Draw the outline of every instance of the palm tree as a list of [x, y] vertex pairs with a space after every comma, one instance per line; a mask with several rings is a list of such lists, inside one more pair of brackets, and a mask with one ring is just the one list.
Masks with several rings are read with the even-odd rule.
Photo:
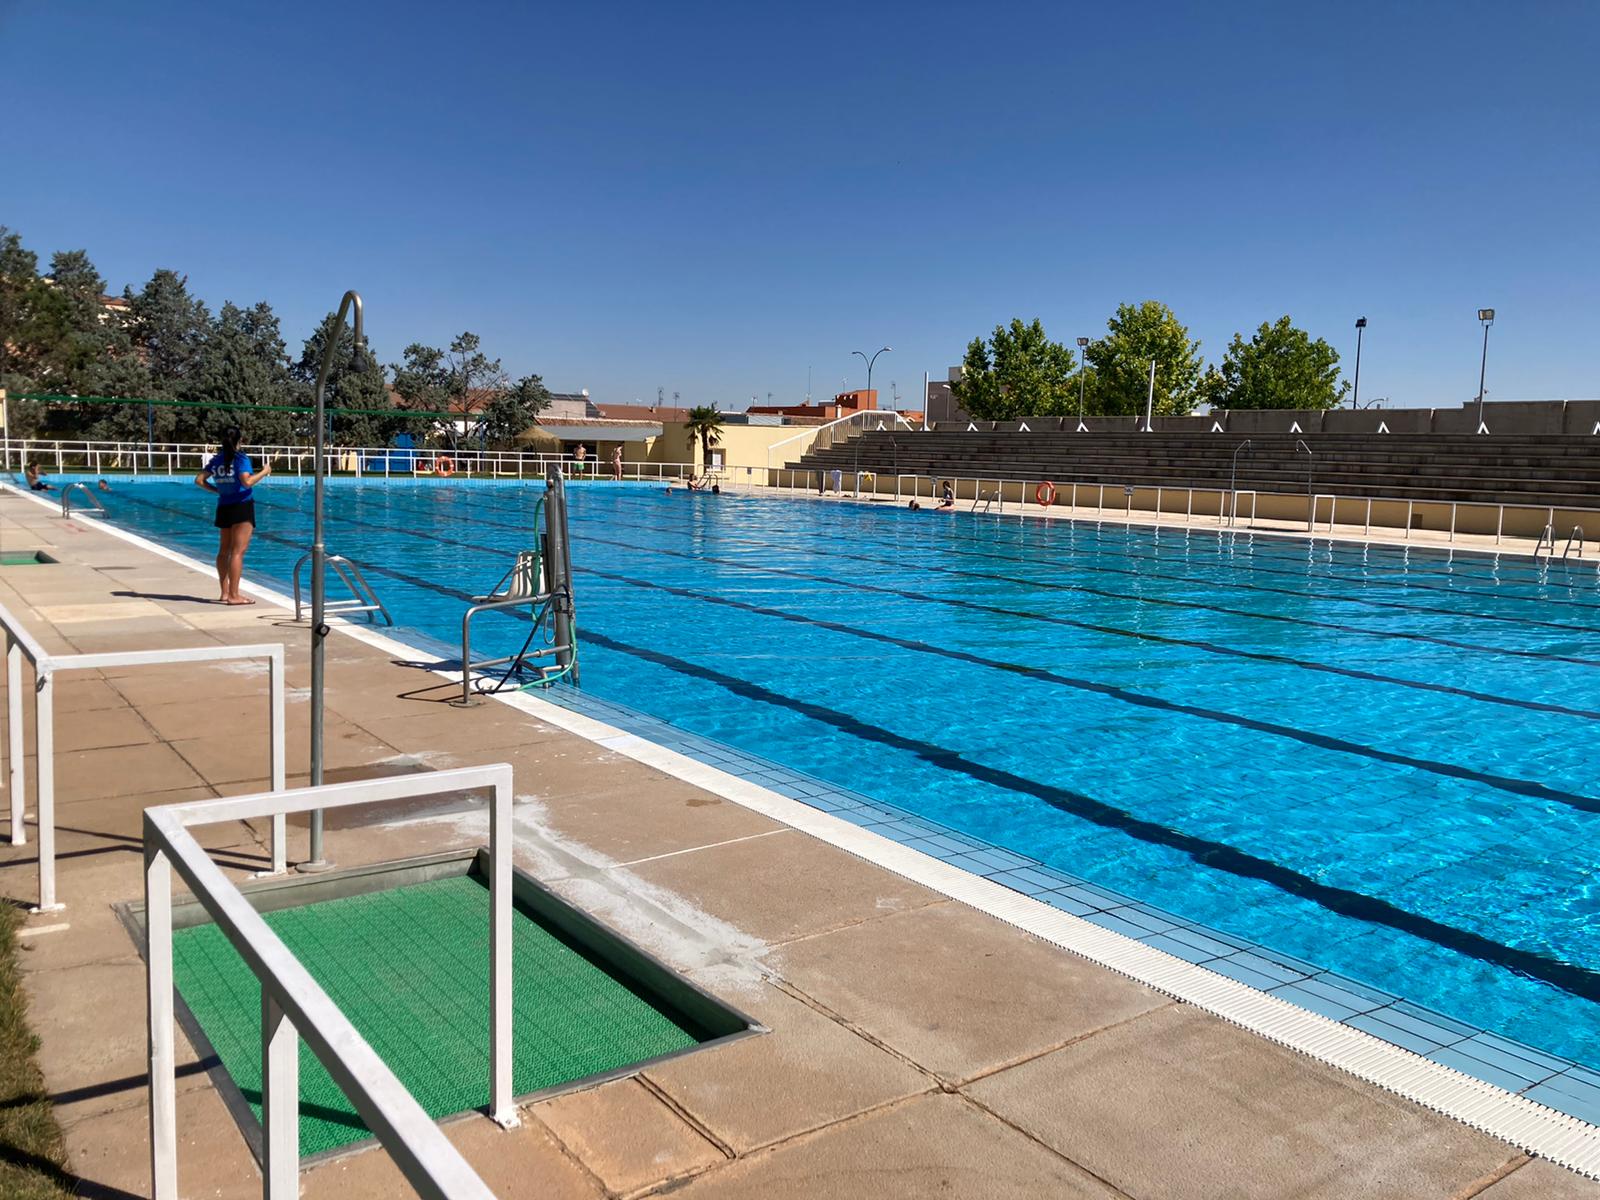
[[718, 431], [723, 425], [723, 415], [711, 406], [697, 406], [691, 408], [687, 416], [687, 428], [691, 437], [698, 436], [702, 447], [703, 467], [709, 470], [711, 463], [711, 448], [721, 442]]

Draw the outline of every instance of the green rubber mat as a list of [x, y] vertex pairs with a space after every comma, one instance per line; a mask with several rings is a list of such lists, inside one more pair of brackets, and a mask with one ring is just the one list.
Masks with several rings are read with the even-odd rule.
[[[488, 1105], [489, 891], [476, 876], [463, 875], [274, 911], [264, 918], [430, 1115], [437, 1118]], [[514, 919], [514, 1091], [520, 1095], [693, 1046], [702, 1039], [519, 908]], [[260, 991], [254, 976], [214, 924], [175, 931], [174, 964], [178, 990], [259, 1121], [261, 1094]], [[370, 1136], [346, 1098], [302, 1041], [300, 1049], [300, 1154], [331, 1150]]]

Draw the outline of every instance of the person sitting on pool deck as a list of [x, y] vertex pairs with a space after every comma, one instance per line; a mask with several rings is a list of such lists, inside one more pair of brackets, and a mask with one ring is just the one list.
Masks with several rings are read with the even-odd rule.
[[219, 531], [219, 550], [216, 563], [221, 593], [218, 602], [230, 605], [255, 604], [254, 599], [242, 596], [239, 591], [243, 560], [256, 524], [252, 488], [272, 473], [270, 461], [252, 473], [252, 460], [238, 449], [243, 434], [236, 426], [223, 433], [220, 452], [212, 457], [195, 479], [197, 485], [217, 495], [215, 525]]
[[946, 479], [941, 486], [941, 497], [937, 509], [941, 511], [953, 511], [955, 507], [955, 497], [952, 483]]
[[29, 462], [25, 469], [26, 480], [31, 490], [38, 491], [50, 491], [54, 488], [44, 481], [41, 477], [37, 462]]

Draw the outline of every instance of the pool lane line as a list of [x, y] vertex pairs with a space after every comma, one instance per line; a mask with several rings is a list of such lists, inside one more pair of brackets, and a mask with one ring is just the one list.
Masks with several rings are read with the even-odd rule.
[[[1190, 586], [1245, 591], [1288, 596], [1301, 600], [1335, 602], [1385, 610], [1423, 613], [1475, 621], [1486, 621], [1549, 629], [1576, 635], [1600, 633], [1600, 628], [1580, 626], [1511, 615], [1466, 611], [1431, 605], [1413, 604], [1353, 596], [1341, 593], [1319, 592], [1232, 581], [1225, 578], [1173, 574], [1169, 572], [1089, 565], [1074, 561], [1069, 564], [1072, 570], [1182, 583]], [[1043, 562], [1033, 562], [1010, 555], [979, 551], [962, 551], [951, 548], [946, 551], [955, 556], [1042, 567], [1068, 566], [1063, 560], [1053, 557]], [[1163, 562], [1168, 560], [1122, 551], [1121, 556], [1136, 561]], [[1262, 574], [1283, 573], [1266, 570]], [[1004, 545], [1017, 545], [1008, 541]]]
[[[1373, 682], [1384, 683], [1518, 709], [1600, 721], [1600, 712], [1534, 701], [1528, 701], [1441, 684], [1410, 680], [1263, 652], [1245, 650], [1197, 640], [1179, 638], [1078, 621], [1069, 618], [896, 589], [696, 553], [616, 541], [579, 532], [574, 539], [613, 546], [635, 552], [653, 553], [821, 583], [851, 590], [891, 595], [915, 602], [932, 603], [1053, 624], [1144, 641], [1195, 648], [1205, 652], [1260, 661]], [[795, 548], [792, 552], [820, 557], [860, 558], [870, 562], [889, 563], [893, 560]], [[685, 531], [637, 521], [635, 525], [682, 537]], [[334, 519], [359, 522], [376, 529], [403, 533], [398, 528], [341, 516]], [[523, 527], [476, 517], [475, 523], [518, 531]], [[486, 552], [489, 548], [476, 544], [445, 539], [446, 543]], [[440, 515], [397, 505], [389, 505], [420, 516]], [[950, 572], [981, 579], [1003, 578], [964, 572]], [[784, 549], [771, 543], [756, 543], [774, 549]]]
[[1600, 799], [1567, 792], [1534, 781], [1482, 772], [1452, 763], [1406, 755], [1273, 722], [1170, 700], [1114, 685], [1065, 675], [1054, 671], [823, 619], [588, 567], [576, 567], [579, 573], [691, 600], [760, 615], [975, 666], [1002, 671], [1073, 690], [1104, 696], [1133, 706], [1215, 722], [1324, 749], [1464, 781], [1589, 812], [1600, 812]]
[[1217, 643], [1141, 631], [1083, 621], [1052, 614], [906, 590], [885, 585], [838, 578], [704, 554], [617, 541], [581, 533], [573, 539], [639, 552], [667, 555], [695, 562], [706, 562], [741, 570], [774, 575], [856, 591], [891, 596], [917, 603], [929, 603], [1000, 616], [1028, 620], [1146, 642], [1197, 649], [1207, 653], [1264, 662], [1370, 682], [1393, 685], [1509, 707], [1595, 721], [1600, 719], [1600, 711], [1529, 701], [1437, 683], [1411, 680], [1271, 653], [1226, 646]]
[[[1227, 557], [1242, 557], [1250, 562], [1252, 570], [1262, 575], [1368, 585], [1395, 589], [1432, 592], [1454, 596], [1467, 596], [1488, 599], [1501, 603], [1546, 604], [1600, 611], [1600, 604], [1574, 599], [1533, 595], [1513, 595], [1467, 587], [1440, 587], [1413, 580], [1312, 570], [1292, 570], [1260, 565], [1262, 559], [1283, 564], [1301, 562], [1308, 567], [1324, 566], [1309, 557], [1300, 561], [1285, 555], [1260, 554], [1254, 541], [1247, 541], [1248, 550], [1241, 555]], [[1096, 530], [1073, 530], [1068, 536], [1078, 535], [1087, 536], [1102, 544], [1133, 540], [1125, 536], [1119, 539], [1115, 530], [1106, 534]], [[1123, 550], [1125, 557], [1139, 561], [1162, 563], [1189, 562], [1188, 556], [1175, 560], [1155, 554], [1133, 553]], [[1023, 544], [1007, 536], [999, 544], [1020, 548]], [[1477, 613], [1487, 619], [1524, 620], [1513, 616], [1489, 616]], [[1219, 551], [1229, 544], [1218, 541]], [[1372, 601], [1392, 605], [1396, 602]], [[1418, 608], [1414, 604], [1400, 607]], [[1220, 555], [1214, 561], [1224, 561]]]
[[748, 680], [645, 647], [622, 641], [590, 628], [585, 637], [606, 648], [718, 686], [741, 698], [787, 709], [856, 738], [908, 753], [936, 767], [1004, 790], [1029, 795], [1065, 813], [1152, 844], [1179, 851], [1200, 866], [1266, 883], [1291, 896], [1310, 901], [1336, 914], [1402, 932], [1472, 958], [1540, 980], [1579, 998], [1600, 1002], [1600, 972], [1498, 942], [1479, 934], [1440, 922], [1381, 899], [1327, 883], [1223, 843], [1186, 834], [1085, 795], [969, 760], [960, 752], [910, 738], [808, 700], [788, 696]]
[[[1517, 1094], [1482, 1078], [1433, 1062], [1394, 1043], [1042, 903], [1005, 884], [985, 878], [775, 791], [764, 785], [548, 699], [518, 693], [494, 698], [536, 718], [756, 811], [1082, 957], [1275, 1042], [1572, 1169], [1600, 1179], [1600, 1131], [1592, 1123]], [[110, 534], [209, 578], [210, 567], [153, 539], [105, 522]], [[413, 655], [417, 645], [339, 620], [335, 626], [353, 639], [392, 654]], [[247, 580], [244, 586], [275, 605], [287, 605], [289, 597]], [[43, 498], [20, 492], [28, 500], [50, 507]]]
[[[1250, 560], [1324, 567], [1343, 567], [1359, 571], [1364, 570], [1364, 564], [1351, 558], [1320, 560], [1316, 557], [1319, 544], [1314, 538], [1306, 540], [1307, 555], [1273, 553], [1248, 530], [1208, 530], [1189, 527], [1135, 527], [1089, 519], [1074, 519], [1066, 536], [1082, 534], [1103, 542], [1116, 537], [1158, 547], [1164, 534], [1176, 533], [1186, 540], [1210, 542], [1220, 551], [1243, 540]], [[1403, 569], [1370, 574], [1307, 573], [1260, 566], [1255, 567], [1264, 574], [1301, 578], [1306, 577], [1345, 582], [1363, 582], [1379, 586], [1430, 591], [1454, 595], [1472, 595], [1507, 602], [1547, 603], [1600, 610], [1600, 603], [1546, 596], [1508, 596], [1496, 590], [1435, 586], [1410, 578], [1414, 575], [1439, 580], [1454, 577], [1496, 583], [1502, 582], [1497, 575], [1466, 571], [1428, 571], [1411, 567], [1408, 558]], [[1572, 590], [1573, 584], [1551, 584], [1547, 567], [1538, 574], [1503, 580], [1506, 586], [1551, 586]], [[1379, 549], [1409, 554], [1409, 548], [1378, 544]], [[1129, 553], [1128, 557], [1162, 562], [1158, 556]], [[1058, 525], [1052, 522], [1043, 530], [1048, 536], [1056, 534]], [[1015, 538], [1006, 537], [1005, 545], [1021, 546]], [[997, 514], [974, 514], [1003, 521]], [[1372, 545], [1349, 546], [1353, 549], [1370, 550]], [[1332, 551], [1335, 545], [1350, 545], [1345, 543], [1326, 543]]]
[[[741, 534], [724, 535], [746, 544], [773, 550], [819, 557], [831, 557], [890, 566], [909, 571], [930, 571], [974, 580], [1010, 582], [1036, 589], [1075, 592], [1113, 600], [1216, 613], [1220, 615], [1330, 630], [1343, 634], [1382, 639], [1412, 641], [1475, 653], [1524, 658], [1600, 669], [1600, 660], [1469, 642], [1416, 632], [1375, 629], [1310, 618], [1240, 609], [1172, 598], [1121, 592], [1052, 580], [1041, 580], [927, 564], [916, 564], [900, 559], [791, 546]], [[496, 522], [473, 514], [467, 522], [521, 531], [525, 527]], [[638, 521], [634, 525], [681, 536], [690, 531]], [[1021, 561], [1002, 556], [954, 553], [966, 558], [995, 558], [1009, 562]], [[421, 516], [438, 516], [426, 511], [393, 504], [402, 511]], [[395, 532], [394, 527], [369, 523], [372, 527]]]
[[[1498, 582], [1500, 570], [1516, 571], [1507, 581], [1544, 585], [1550, 583], [1550, 567], [1535, 567], [1530, 573], [1515, 569], [1529, 558], [1501, 551], [1463, 547], [1362, 541], [1273, 530], [1151, 524], [1126, 525], [1123, 521], [1087, 516], [1048, 519], [1036, 525], [1018, 524], [1017, 529], [1035, 529], [1050, 535], [1061, 529], [1100, 536], [1103, 531], [1125, 531], [1155, 546], [1166, 534], [1176, 534], [1186, 539], [1212, 540], [1220, 547], [1244, 538], [1252, 554], [1284, 562], [1303, 562], [1303, 555], [1272, 553], [1267, 547], [1294, 540], [1313, 552], [1324, 546], [1330, 555], [1377, 550], [1400, 553], [1409, 568], [1413, 554], [1425, 561], [1435, 555], [1439, 564], [1451, 570], [1422, 572], [1437, 579], [1457, 575], [1473, 579]], [[1490, 573], [1463, 570], [1460, 561], [1488, 557], [1493, 564]], [[1010, 523], [1009, 515], [969, 512], [958, 515], [984, 517], [992, 523]], [[1347, 556], [1334, 562], [1353, 567], [1359, 565]], [[1574, 564], [1557, 560], [1557, 564], [1568, 570]], [[882, 505], [852, 506], [881, 509]], [[1596, 565], [1585, 561], [1578, 565], [1585, 567]], [[890, 506], [887, 511], [900, 512], [896, 506]], [[1570, 588], [1571, 584], [1552, 585]]]
[[[913, 739], [855, 717], [665, 653], [612, 638], [592, 626], [585, 626], [582, 637], [603, 647], [715, 685], [742, 698], [789, 710], [860, 739], [910, 753], [935, 768], [1018, 794], [1029, 795], [1064, 813], [1152, 844], [1180, 851], [1199, 865], [1262, 882], [1342, 916], [1391, 928], [1484, 962], [1534, 977], [1579, 998], [1600, 1001], [1600, 974], [1580, 966], [1496, 942], [1484, 936], [1407, 910], [1389, 901], [1321, 882], [1300, 872], [1229, 845], [1178, 831], [1080, 793], [973, 761], [957, 751]], [[469, 604], [474, 600], [470, 593], [376, 563], [366, 563], [363, 569]], [[188, 517], [185, 511], [141, 499], [140, 503]], [[267, 540], [297, 548], [299, 544], [279, 535], [266, 534]], [[526, 620], [526, 615], [512, 611], [513, 619]], [[426, 534], [414, 535], [429, 540], [440, 540]]]
[[[1560, 790], [1535, 781], [1487, 773], [1453, 763], [1412, 756], [1264, 720], [1183, 703], [1113, 685], [867, 629], [689, 589], [635, 578], [590, 567], [577, 567], [578, 573], [682, 598], [803, 625], [987, 669], [1001, 671], [1144, 708], [1236, 727], [1318, 748], [1463, 781], [1588, 812], [1600, 812], [1600, 799]], [[329, 513], [327, 519], [408, 535], [485, 554], [505, 555], [506, 549], [387, 526]], [[416, 585], [421, 577], [398, 574], [393, 569], [370, 563], [371, 568]], [[469, 593], [432, 584], [421, 585], [473, 602]], [[268, 535], [271, 540], [293, 545], [285, 539]]]

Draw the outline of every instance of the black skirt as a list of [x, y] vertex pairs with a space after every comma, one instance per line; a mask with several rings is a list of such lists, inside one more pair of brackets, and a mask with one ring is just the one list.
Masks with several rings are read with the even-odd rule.
[[246, 523], [254, 527], [256, 523], [255, 519], [254, 500], [239, 503], [217, 506], [214, 525], [218, 528], [223, 529]]

